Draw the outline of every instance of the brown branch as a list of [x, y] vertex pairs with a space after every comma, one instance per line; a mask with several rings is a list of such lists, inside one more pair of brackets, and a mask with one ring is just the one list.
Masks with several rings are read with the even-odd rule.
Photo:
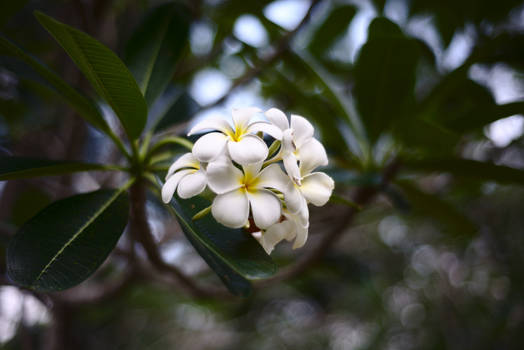
[[227, 298], [231, 296], [226, 290], [214, 288], [209, 286], [204, 287], [200, 286], [192, 279], [174, 266], [165, 262], [161, 255], [155, 242], [148, 222], [145, 205], [146, 201], [145, 188], [144, 180], [138, 180], [130, 189], [131, 203], [131, 212], [130, 229], [135, 238], [143, 247], [151, 264], [160, 272], [168, 273], [173, 277], [190, 293], [196, 297]]
[[[301, 273], [313, 265], [328, 251], [331, 246], [335, 244], [345, 231], [345, 230], [352, 222], [356, 214], [359, 210], [352, 207], [345, 212], [335, 226], [329, 232], [324, 235], [318, 245], [317, 245], [294, 264], [282, 270], [274, 276], [268, 279], [255, 283], [259, 287], [264, 287], [274, 283], [289, 279]], [[397, 172], [400, 165], [399, 160], [394, 160], [385, 168], [380, 186], [374, 187], [363, 187], [358, 189], [353, 200], [353, 202], [362, 207], [372, 201], [382, 188], [388, 185]]]
[[240, 77], [234, 81], [232, 85], [222, 97], [213, 103], [204, 106], [200, 109], [202, 110], [208, 109], [220, 105], [225, 102], [229, 95], [240, 86], [246, 84], [259, 75], [262, 71], [276, 62], [290, 49], [290, 43], [295, 36], [304, 26], [309, 20], [315, 8], [322, 0], [313, 0], [306, 14], [300, 23], [293, 30], [288, 32], [280, 38], [280, 40], [274, 45], [274, 49], [271, 54], [259, 61], [256, 66], [248, 70]]

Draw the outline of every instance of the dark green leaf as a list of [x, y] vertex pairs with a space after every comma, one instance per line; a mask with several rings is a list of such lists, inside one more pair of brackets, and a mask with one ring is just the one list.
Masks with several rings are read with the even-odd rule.
[[436, 195], [423, 192], [410, 182], [406, 181], [396, 181], [395, 184], [400, 187], [402, 191], [410, 203], [410, 207], [414, 212], [434, 219], [445, 227], [447, 232], [456, 235], [474, 235], [478, 230], [474, 223], [456, 208]]
[[11, 240], [7, 252], [7, 270], [9, 278], [18, 285], [38, 291], [54, 291], [66, 289], [80, 283], [91, 275], [104, 261], [113, 249], [127, 224], [129, 208], [128, 198], [125, 189], [119, 190], [101, 190], [85, 194], [76, 195], [53, 203], [23, 225], [17, 233]]
[[76, 162], [60, 161], [46, 159], [23, 157], [0, 157], [0, 181], [13, 179], [34, 177], [41, 176], [58, 175], [77, 172], [96, 170], [114, 170], [114, 168], [105, 165]]
[[180, 57], [188, 41], [189, 25], [189, 15], [187, 10], [179, 4], [168, 3], [158, 7], [145, 17], [131, 38], [126, 48], [126, 62], [136, 79], [149, 106], [151, 106], [158, 96], [162, 93], [173, 76]]
[[402, 35], [398, 26], [386, 19], [378, 18], [371, 23], [369, 30], [369, 40], [362, 48], [357, 60], [354, 73], [355, 81], [354, 92], [358, 108], [369, 137], [372, 142], [376, 141], [380, 134], [389, 128], [395, 120], [410, 115], [414, 102], [414, 90], [416, 69], [420, 53], [420, 49], [416, 40], [407, 38]]
[[252, 287], [248, 280], [266, 278], [276, 273], [276, 265], [253, 237], [241, 229], [229, 229], [216, 222], [213, 217], [210, 215], [195, 221], [190, 220], [194, 215], [211, 204], [208, 200], [198, 196], [187, 200], [180, 199], [175, 196], [171, 202], [171, 206], [186, 236], [200, 254], [217, 274], [232, 293], [238, 295], [248, 295]]
[[336, 39], [348, 29], [351, 22], [356, 13], [356, 9], [354, 5], [342, 5], [344, 6], [335, 7], [326, 19], [315, 33], [309, 45], [310, 52], [318, 57], [323, 56]]
[[36, 12], [36, 16], [39, 21], [64, 49], [84, 74], [98, 94], [110, 105], [121, 122], [130, 139], [136, 139], [140, 134], [145, 126], [147, 115], [147, 106], [143, 96], [139, 89], [137, 84], [132, 75], [122, 61], [108, 48], [95, 39], [83, 32], [59, 22], [40, 12]]
[[373, 3], [376, 9], [379, 14], [383, 12], [386, 1], [387, 0], [373, 0]]
[[107, 133], [109, 128], [99, 111], [92, 102], [68, 84], [54, 72], [35, 58], [25, 52], [13, 43], [0, 35], [0, 55], [5, 55], [14, 57], [19, 59], [29, 66], [48, 82], [61, 98], [73, 108], [74, 108], [79, 115], [94, 126]]
[[473, 160], [454, 158], [442, 158], [438, 159], [404, 160], [402, 165], [409, 169], [417, 171], [430, 172], [449, 173], [458, 176], [473, 178], [484, 181], [493, 181], [505, 184], [515, 184], [524, 185], [524, 170]]
[[192, 117], [197, 113], [200, 107], [198, 103], [185, 91], [181, 87], [172, 86], [159, 98], [155, 102], [151, 109], [151, 126], [148, 126], [148, 130], [150, 128], [154, 131], [159, 131], [164, 130], [174, 125], [188, 121]]

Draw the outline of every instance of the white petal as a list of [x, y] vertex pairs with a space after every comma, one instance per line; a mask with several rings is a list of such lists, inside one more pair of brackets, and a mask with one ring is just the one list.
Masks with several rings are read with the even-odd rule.
[[214, 192], [218, 194], [222, 194], [233, 190], [239, 188], [242, 184], [243, 179], [244, 175], [241, 170], [237, 168], [229, 161], [223, 161], [213, 162], [208, 165], [207, 170], [207, 179], [209, 188]]
[[186, 199], [197, 195], [201, 193], [205, 189], [206, 185], [206, 174], [202, 171], [198, 171], [192, 174], [189, 174], [181, 179], [178, 186], [177, 192], [180, 197]]
[[245, 135], [239, 142], [235, 142], [231, 140], [227, 141], [229, 153], [232, 159], [236, 162], [240, 164], [249, 164], [259, 162], [265, 160], [268, 154], [268, 148], [266, 144], [257, 136], [253, 135]]
[[271, 191], [265, 190], [259, 190], [251, 192], [246, 192], [251, 206], [254, 221], [257, 227], [264, 229], [278, 222], [281, 216], [281, 204], [279, 199]]
[[223, 133], [214, 132], [205, 135], [198, 139], [195, 143], [192, 150], [193, 154], [196, 158], [202, 162], [208, 162], [212, 161], [222, 154], [227, 140], [227, 138]]
[[300, 185], [301, 181], [301, 177], [299, 168], [296, 157], [292, 154], [288, 154], [288, 155], [283, 156], [283, 161], [284, 167], [289, 177], [296, 183]]
[[294, 249], [300, 248], [304, 245], [307, 240], [308, 236], [308, 228], [306, 227], [301, 227], [300, 225], [296, 225], [296, 236], [295, 241], [292, 247]]
[[274, 247], [284, 239], [292, 240], [295, 236], [295, 229], [294, 225], [291, 221], [287, 221], [287, 220], [280, 223], [277, 223], [268, 228], [265, 232], [258, 232], [252, 234], [259, 242], [262, 246], [268, 255], [273, 251]]
[[198, 160], [194, 157], [192, 153], [186, 153], [178, 158], [170, 167], [166, 176], [166, 180], [175, 172], [180, 169], [185, 168], [190, 168], [199, 169], [200, 167]]
[[314, 132], [314, 129], [312, 125], [309, 121], [302, 117], [297, 115], [291, 115], [291, 127], [294, 131], [295, 145], [299, 147], [313, 136]]
[[291, 180], [283, 172], [278, 164], [271, 164], [260, 172], [258, 179], [257, 188], [272, 188], [281, 192], [284, 196], [285, 203], [289, 211], [294, 213], [301, 209], [305, 202], [302, 195], [299, 190], [297, 190]]
[[299, 225], [303, 227], [309, 227], [309, 209], [306, 202], [305, 198], [301, 195], [302, 202], [303, 200], [303, 204], [301, 207], [297, 212], [293, 213], [286, 209], [283, 212], [283, 214], [286, 218], [295, 222]]
[[197, 124], [192, 128], [188, 134], [189, 136], [198, 132], [206, 130], [218, 130], [224, 133], [232, 132], [232, 129], [228, 122], [225, 119], [217, 117], [211, 117], [205, 119]]
[[259, 113], [262, 112], [259, 108], [255, 107], [247, 107], [243, 108], [234, 108], [232, 111], [232, 115], [235, 127], [236, 128], [247, 128], [248, 125], [251, 119], [255, 113]]
[[263, 122], [255, 122], [251, 124], [250, 124], [247, 130], [248, 133], [252, 133], [254, 134], [261, 131], [271, 136], [275, 139], [280, 140], [282, 139], [282, 131], [276, 126], [269, 123]]
[[302, 177], [310, 173], [316, 168], [320, 166], [325, 166], [328, 164], [328, 160], [327, 155], [325, 149], [321, 143], [314, 138], [312, 138], [301, 146], [298, 151], [298, 155], [300, 162], [300, 173]]
[[249, 211], [249, 204], [248, 199], [244, 190], [236, 189], [238, 190], [231, 191], [224, 194], [220, 194], [216, 196], [213, 202], [211, 211], [214, 218], [220, 223], [231, 228], [239, 228], [243, 226], [247, 223]]
[[303, 178], [302, 183], [300, 189], [305, 198], [311, 203], [316, 206], [323, 206], [329, 199], [334, 188], [334, 182], [329, 176], [324, 173], [317, 172], [309, 175]]
[[257, 188], [273, 188], [283, 193], [288, 189], [291, 182], [290, 180], [284, 173], [278, 164], [271, 164], [262, 170], [258, 176]]
[[272, 123], [278, 127], [283, 131], [289, 128], [289, 123], [287, 118], [285, 114], [280, 110], [276, 108], [272, 108], [265, 112], [266, 117], [270, 120], [271, 124]]
[[263, 164], [262, 160], [261, 162], [254, 163], [242, 165], [242, 170], [243, 168], [245, 178], [253, 178], [258, 176], [261, 168]]
[[194, 170], [190, 170], [186, 169], [187, 170], [182, 170], [175, 173], [171, 176], [169, 178], [164, 184], [162, 188], [161, 194], [163, 202], [165, 203], [169, 203], [170, 202], [177, 187], [181, 179], [188, 174], [189, 174], [195, 171]]
[[296, 148], [293, 141], [294, 136], [293, 135], [293, 130], [291, 129], [286, 129], [282, 134], [282, 141], [281, 145], [283, 146], [281, 148], [283, 156], [294, 153], [296, 150]]

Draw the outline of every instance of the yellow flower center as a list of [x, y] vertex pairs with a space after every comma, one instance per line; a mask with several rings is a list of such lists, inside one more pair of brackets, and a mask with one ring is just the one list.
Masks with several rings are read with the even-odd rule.
[[248, 171], [246, 171], [241, 181], [241, 189], [243, 189], [248, 192], [253, 193], [257, 191], [257, 185], [259, 182], [259, 178], [255, 177], [256, 176]]
[[235, 129], [234, 132], [230, 131], [227, 131], [226, 133], [232, 141], [237, 142], [239, 142], [242, 138], [247, 132], [247, 128], [244, 127], [240, 125], [235, 125]]

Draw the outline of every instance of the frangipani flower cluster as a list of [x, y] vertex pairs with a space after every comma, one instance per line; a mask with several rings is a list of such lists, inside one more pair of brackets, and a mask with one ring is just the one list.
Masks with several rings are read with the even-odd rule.
[[[252, 234], [269, 254], [281, 240], [294, 241], [293, 248], [303, 247], [307, 239], [309, 224], [309, 203], [322, 207], [329, 199], [334, 188], [334, 181], [325, 173], [313, 171], [318, 167], [328, 165], [328, 159], [324, 147], [314, 136], [314, 128], [305, 118], [292, 114], [289, 122], [283, 111], [273, 108], [264, 113], [268, 121], [259, 121], [254, 117], [263, 111], [253, 107], [232, 110], [232, 126], [226, 119], [206, 119], [191, 129], [188, 135], [211, 130], [195, 142], [191, 153], [184, 154], [173, 163], [168, 172], [162, 191], [162, 200], [168, 204], [175, 191], [182, 198], [189, 198], [198, 195], [208, 188], [216, 195], [211, 206], [211, 213], [217, 222], [231, 228], [249, 227]], [[262, 137], [264, 133], [274, 139], [273, 145], [268, 148]]]

